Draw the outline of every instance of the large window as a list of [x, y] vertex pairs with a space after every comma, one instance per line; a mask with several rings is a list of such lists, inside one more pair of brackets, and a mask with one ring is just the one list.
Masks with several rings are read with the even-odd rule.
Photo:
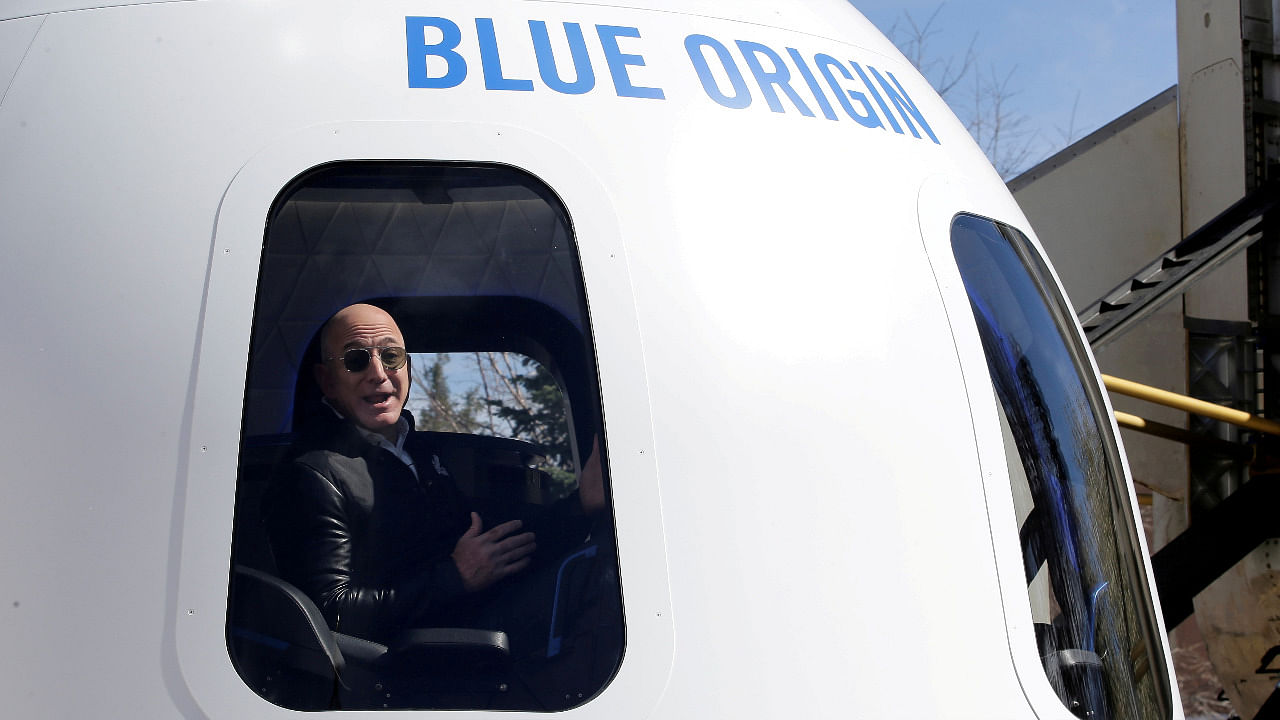
[[1045, 674], [1064, 705], [1080, 718], [1167, 718], [1169, 705], [1158, 634], [1144, 580], [1136, 533], [1115, 447], [1100, 413], [1104, 405], [1084, 377], [1084, 350], [1069, 329], [1070, 311], [1054, 290], [1048, 272], [1024, 236], [1011, 229], [980, 218], [959, 215], [952, 225], [952, 246], [970, 301], [996, 392], [1023, 552], [1028, 597]]
[[[598, 384], [584, 289], [568, 215], [551, 190], [530, 175], [507, 167], [416, 163], [340, 163], [307, 172], [282, 191], [268, 218], [254, 318], [244, 409], [227, 626], [228, 647], [241, 678], [263, 698], [292, 709], [455, 708], [561, 710], [585, 703], [609, 682], [621, 662], [624, 637]], [[322, 348], [321, 327], [336, 311], [357, 303], [373, 305], [395, 320], [410, 359], [400, 370], [412, 384], [404, 408], [413, 425], [398, 452], [379, 446], [324, 398], [317, 378], [325, 372], [360, 372], [383, 358], [350, 364]], [[455, 545], [479, 515], [482, 533], [516, 520], [538, 540], [528, 566], [478, 590], [462, 579]], [[603, 495], [603, 509], [587, 500], [589, 486]]]

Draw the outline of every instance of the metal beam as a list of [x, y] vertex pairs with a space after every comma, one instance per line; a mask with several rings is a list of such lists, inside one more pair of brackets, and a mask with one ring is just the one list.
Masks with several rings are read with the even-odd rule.
[[1255, 242], [1263, 236], [1263, 217], [1280, 202], [1280, 183], [1272, 182], [1257, 189], [1143, 267], [1130, 278], [1079, 312], [1078, 316], [1092, 347], [1096, 349], [1117, 337], [1145, 317], [1186, 290], [1188, 286]]
[[1263, 542], [1280, 536], [1280, 514], [1275, 509], [1280, 506], [1280, 476], [1258, 476], [1238, 489], [1151, 557], [1166, 626], [1171, 630], [1194, 612], [1193, 598]]

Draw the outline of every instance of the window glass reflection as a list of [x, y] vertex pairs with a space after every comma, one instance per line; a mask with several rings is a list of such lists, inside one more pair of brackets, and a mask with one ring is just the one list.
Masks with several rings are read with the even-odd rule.
[[246, 381], [226, 626], [228, 650], [239, 675], [258, 695], [294, 710], [436, 709], [563, 710], [587, 703], [610, 682], [622, 659], [625, 636], [600, 396], [584, 284], [568, 213], [550, 188], [524, 172], [506, 166], [386, 162], [329, 164], [302, 175], [281, 192], [267, 219]]
[[1099, 403], [1082, 380], [1082, 350], [1066, 332], [1067, 307], [1050, 289], [1049, 275], [1022, 235], [986, 220], [960, 215], [952, 226], [952, 245], [976, 321], [997, 397], [1020, 533], [1028, 595], [1045, 674], [1064, 705], [1080, 718], [1160, 718], [1167, 704], [1153, 658], [1159, 649], [1150, 600], [1146, 596], [1136, 535], [1113, 448], [1100, 426]]

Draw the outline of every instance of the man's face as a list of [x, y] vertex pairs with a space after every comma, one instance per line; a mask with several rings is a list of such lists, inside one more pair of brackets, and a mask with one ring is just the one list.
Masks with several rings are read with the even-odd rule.
[[387, 371], [375, 349], [366, 368], [357, 372], [347, 371], [341, 356], [347, 351], [360, 348], [404, 347], [403, 337], [393, 318], [383, 310], [369, 305], [353, 305], [342, 310], [333, 317], [321, 339], [323, 361], [316, 366], [316, 378], [326, 398], [346, 416], [367, 430], [382, 434], [390, 440], [395, 440], [395, 429], [411, 385], [410, 369], [407, 363], [397, 370]]

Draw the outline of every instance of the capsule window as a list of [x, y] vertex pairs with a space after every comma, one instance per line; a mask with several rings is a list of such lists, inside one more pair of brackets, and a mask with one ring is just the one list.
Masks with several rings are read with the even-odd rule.
[[1117, 450], [1102, 413], [1105, 406], [1093, 385], [1084, 381], [1088, 368], [1085, 351], [1071, 327], [1070, 308], [1056, 291], [1048, 271], [1025, 236], [1009, 227], [962, 214], [952, 224], [952, 248], [969, 298], [996, 395], [1022, 549], [1026, 586], [1040, 659], [1051, 686], [1065, 706], [1079, 718], [1163, 718], [1168, 716], [1167, 678], [1163, 677], [1162, 651]]
[[280, 193], [267, 220], [246, 381], [226, 630], [232, 663], [251, 689], [275, 704], [298, 710], [399, 709], [564, 710], [588, 701], [610, 681], [622, 661], [624, 629], [598, 380], [582, 277], [568, 213], [551, 190], [529, 174], [504, 166], [407, 163], [338, 163], [304, 173]]

